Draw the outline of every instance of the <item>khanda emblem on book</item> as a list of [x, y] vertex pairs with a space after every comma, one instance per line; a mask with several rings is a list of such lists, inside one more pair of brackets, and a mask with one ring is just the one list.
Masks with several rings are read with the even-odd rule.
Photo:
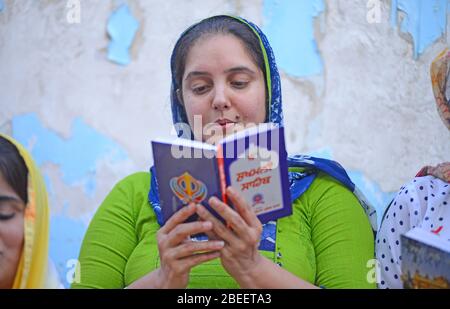
[[185, 204], [192, 202], [199, 203], [205, 199], [207, 195], [207, 189], [206, 185], [202, 182], [196, 179], [187, 172], [177, 177], [171, 178], [170, 183], [170, 187], [173, 193]]

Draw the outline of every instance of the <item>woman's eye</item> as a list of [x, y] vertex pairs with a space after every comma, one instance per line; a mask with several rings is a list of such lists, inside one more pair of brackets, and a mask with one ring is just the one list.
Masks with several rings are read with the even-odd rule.
[[11, 219], [14, 218], [18, 211], [16, 207], [13, 203], [6, 202], [4, 201], [0, 201], [0, 221], [6, 221]]
[[16, 213], [4, 214], [0, 213], [0, 221], [4, 221], [9, 220], [13, 218], [14, 218], [15, 214]]
[[193, 92], [196, 94], [201, 94], [205, 93], [208, 89], [208, 86], [206, 85], [203, 86], [193, 87]]
[[234, 81], [230, 83], [232, 84], [232, 86], [238, 89], [242, 89], [246, 87], [248, 84], [248, 82], [246, 81]]

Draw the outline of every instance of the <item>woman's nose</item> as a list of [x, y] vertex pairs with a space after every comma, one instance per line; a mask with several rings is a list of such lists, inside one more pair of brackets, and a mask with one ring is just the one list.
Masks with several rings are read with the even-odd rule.
[[222, 87], [216, 87], [213, 99], [212, 106], [215, 110], [221, 110], [228, 109], [231, 105], [230, 101], [226, 93], [226, 90]]

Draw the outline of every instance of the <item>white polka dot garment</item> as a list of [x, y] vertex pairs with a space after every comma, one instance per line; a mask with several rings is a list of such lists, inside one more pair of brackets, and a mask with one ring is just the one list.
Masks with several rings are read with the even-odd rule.
[[404, 187], [402, 187], [387, 210], [384, 217], [376, 239], [376, 255], [380, 268], [380, 277], [378, 285], [379, 288], [402, 288], [403, 286], [400, 278], [401, 274], [401, 255], [400, 236], [413, 228], [418, 227], [431, 231], [450, 242], [450, 185], [447, 183], [433, 176], [425, 176], [423, 177], [417, 177]]

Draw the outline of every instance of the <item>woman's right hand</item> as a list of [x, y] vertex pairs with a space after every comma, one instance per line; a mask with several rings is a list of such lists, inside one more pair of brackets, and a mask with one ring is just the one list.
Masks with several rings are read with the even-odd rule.
[[192, 267], [216, 258], [220, 257], [220, 251], [224, 246], [224, 241], [212, 240], [196, 242], [190, 240], [190, 236], [199, 233], [209, 233], [212, 229], [212, 222], [208, 221], [200, 221], [184, 223], [190, 216], [196, 213], [196, 205], [192, 203], [176, 212], [157, 233], [157, 241], [160, 258], [160, 267], [148, 274], [137, 280], [127, 287], [131, 289], [136, 288], [186, 288], [188, 284], [190, 271]]
[[184, 223], [190, 216], [196, 213], [196, 205], [192, 203], [175, 213], [157, 233], [157, 240], [160, 259], [160, 268], [156, 270], [159, 288], [184, 288], [188, 285], [190, 270], [195, 266], [205, 262], [220, 257], [220, 251], [224, 246], [224, 242], [216, 240], [200, 241], [191, 241], [189, 236], [200, 233], [206, 233], [212, 230], [212, 222], [208, 221], [200, 221]]

